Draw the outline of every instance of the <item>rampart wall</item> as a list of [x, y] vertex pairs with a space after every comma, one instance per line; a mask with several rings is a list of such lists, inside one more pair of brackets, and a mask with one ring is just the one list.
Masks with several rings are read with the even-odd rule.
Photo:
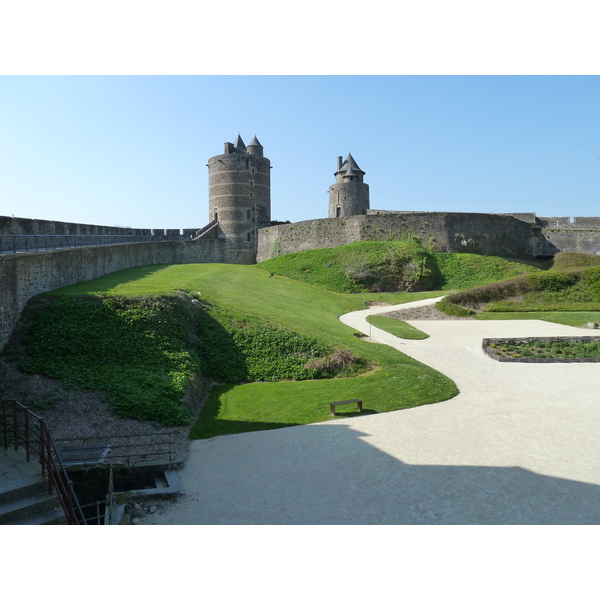
[[389, 241], [416, 238], [427, 248], [440, 252], [465, 252], [510, 257], [536, 257], [539, 229], [532, 228], [532, 223], [512, 216], [474, 213], [443, 213], [435, 212], [387, 213], [371, 214], [344, 218], [312, 220], [260, 229], [257, 259], [260, 262], [279, 255], [311, 249], [333, 247], [358, 241], [375, 240]]
[[541, 230], [538, 246], [538, 256], [552, 256], [560, 252], [574, 252], [592, 254], [600, 254], [600, 229], [573, 229], [546, 228]]
[[212, 262], [237, 262], [240, 258], [231, 254], [224, 240], [208, 239], [191, 242], [176, 241], [150, 242], [58, 250], [50, 252], [46, 252], [0, 255], [0, 350], [4, 347], [28, 300], [38, 294], [99, 277], [120, 270], [138, 266]]
[[191, 239], [199, 228], [191, 229], [137, 229], [125, 227], [107, 226], [73, 223], [14, 217], [0, 216], [0, 235], [62, 235], [66, 236], [83, 235], [100, 235], [155, 236], [157, 241], [161, 241], [166, 238], [171, 239]]
[[537, 220], [538, 225], [544, 228], [555, 228], [579, 230], [584, 229], [600, 230], [600, 217], [537, 217], [536, 222]]

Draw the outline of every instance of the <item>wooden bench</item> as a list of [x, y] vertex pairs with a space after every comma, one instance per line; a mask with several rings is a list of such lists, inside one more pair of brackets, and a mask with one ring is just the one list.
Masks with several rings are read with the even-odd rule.
[[336, 405], [342, 405], [347, 404], [356, 403], [359, 412], [362, 412], [362, 400], [356, 399], [348, 399], [350, 400], [335, 401], [330, 403], [330, 412], [332, 416], [336, 416], [335, 410]]

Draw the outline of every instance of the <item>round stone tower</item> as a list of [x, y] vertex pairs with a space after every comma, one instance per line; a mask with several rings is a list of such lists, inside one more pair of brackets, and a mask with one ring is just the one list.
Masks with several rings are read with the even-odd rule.
[[255, 136], [247, 148], [239, 134], [234, 143], [225, 142], [224, 154], [212, 157], [208, 162], [209, 186], [209, 221], [217, 221], [218, 225], [217, 236], [222, 239], [229, 241], [229, 253], [235, 262], [255, 263], [259, 228], [270, 226], [271, 219], [270, 200], [270, 161], [263, 156], [263, 147]]
[[329, 187], [329, 218], [346, 217], [356, 215], [365, 215], [370, 207], [369, 194], [369, 186], [363, 182], [365, 172], [360, 169], [350, 153], [342, 163], [342, 156], [338, 157], [338, 167], [335, 176], [337, 182]]

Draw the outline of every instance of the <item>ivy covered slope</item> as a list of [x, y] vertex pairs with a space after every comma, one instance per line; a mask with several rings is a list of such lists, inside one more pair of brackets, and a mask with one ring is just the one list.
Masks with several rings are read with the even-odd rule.
[[20, 365], [23, 371], [59, 378], [69, 386], [102, 391], [116, 412], [121, 415], [169, 425], [188, 424], [191, 416], [189, 410], [181, 401], [188, 393], [190, 384], [202, 376], [224, 383], [236, 383], [250, 381], [304, 380], [356, 373], [366, 369], [367, 364], [348, 353], [344, 366], [336, 369], [332, 362], [336, 352], [324, 342], [244, 314], [201, 305], [185, 293], [159, 296], [65, 296], [44, 302], [35, 309], [36, 315], [24, 338], [27, 354]]
[[256, 266], [272, 273], [321, 287], [329, 290], [348, 293], [394, 291], [461, 290], [510, 278], [523, 273], [535, 272], [540, 269], [539, 265], [505, 258], [467, 254], [436, 253], [426, 250], [416, 240], [393, 242], [357, 242], [338, 247], [292, 253], [262, 262]]
[[[337, 319], [342, 313], [365, 308], [365, 302], [376, 300], [399, 303], [421, 298], [422, 294], [339, 294], [277, 276], [252, 266], [213, 264], [136, 267], [52, 293], [64, 299], [47, 304], [69, 312], [87, 305], [103, 312], [102, 320], [86, 311], [76, 318], [71, 331], [58, 324], [56, 313], [48, 315], [43, 326], [41, 316], [29, 330], [27, 369], [67, 378], [73, 384], [105, 390], [110, 401], [120, 413], [163, 423], [182, 423], [189, 415], [176, 398], [183, 390], [176, 385], [198, 373], [224, 383], [215, 387], [192, 431], [193, 438], [329, 420], [329, 401], [358, 397], [364, 401], [364, 412], [382, 412], [446, 400], [458, 392], [452, 381], [428, 367], [388, 347], [363, 341]], [[64, 353], [51, 367], [44, 361], [44, 339], [59, 335], [51, 353]], [[77, 352], [72, 352], [69, 340], [78, 339]], [[73, 317], [66, 314], [62, 322], [66, 326]], [[91, 352], [97, 338], [98, 353]], [[87, 355], [83, 365], [77, 354]], [[287, 348], [279, 345], [285, 337]], [[110, 358], [120, 345], [115, 359]]]
[[21, 370], [30, 373], [39, 373], [60, 379], [68, 386], [104, 392], [106, 398], [116, 413], [165, 425], [180, 425], [189, 423], [191, 413], [181, 402], [199, 371], [198, 343], [191, 306], [177, 295], [131, 297], [65, 296], [54, 299], [49, 298], [33, 309], [32, 321], [23, 338], [27, 356], [21, 361]]

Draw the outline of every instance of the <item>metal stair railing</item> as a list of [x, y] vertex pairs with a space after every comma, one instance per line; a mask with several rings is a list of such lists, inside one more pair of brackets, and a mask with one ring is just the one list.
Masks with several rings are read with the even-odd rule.
[[175, 432], [156, 433], [84, 437], [74, 438], [59, 438], [55, 439], [56, 447], [65, 464], [75, 464], [85, 466], [91, 466], [104, 463], [129, 466], [142, 462], [163, 460], [170, 463], [174, 461], [176, 452], [174, 438]]
[[68, 522], [73, 525], [87, 524], [70, 480], [58, 453], [55, 444], [43, 418], [32, 412], [29, 408], [14, 400], [0, 399], [1, 410], [0, 415], [2, 422], [2, 437], [5, 450], [14, 445], [15, 450], [24, 447], [28, 463], [33, 455], [39, 460], [43, 477], [48, 479], [48, 492], [51, 495], [55, 489]]

